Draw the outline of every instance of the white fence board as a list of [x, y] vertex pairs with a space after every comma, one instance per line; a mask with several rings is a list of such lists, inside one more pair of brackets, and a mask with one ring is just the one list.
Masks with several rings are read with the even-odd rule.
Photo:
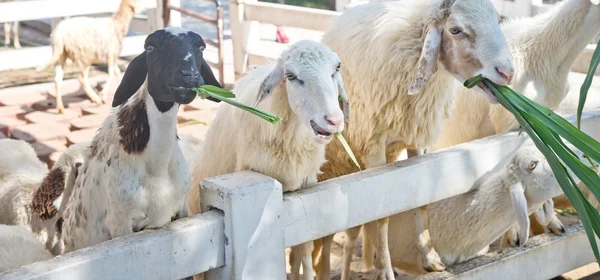
[[32, 264], [0, 275], [0, 279], [7, 280], [65, 280], [144, 279], [149, 280], [180, 279], [224, 265], [224, 249], [225, 245], [223, 214], [218, 211], [212, 211], [194, 217], [175, 221], [163, 229], [153, 231], [149, 230], [108, 241], [91, 248], [82, 249], [44, 262]]
[[[467, 192], [475, 180], [494, 167], [497, 163], [519, 147], [528, 138], [524, 136], [518, 137], [516, 132], [490, 137], [394, 163], [355, 174], [348, 175], [323, 182], [314, 186], [284, 196], [284, 224], [286, 247], [293, 246], [381, 218], [412, 209]], [[596, 139], [600, 139], [600, 111], [587, 113], [582, 123], [582, 129]]]
[[330, 19], [341, 14], [342, 13], [332, 11], [278, 4], [274, 4], [265, 2], [245, 2], [245, 21], [257, 21], [281, 26], [285, 26], [301, 28], [320, 31], [324, 31], [328, 29], [330, 25]]
[[[66, 17], [77, 15], [88, 15], [104, 13], [112, 13], [116, 11], [119, 6], [120, 0], [85, 1], [81, 0], [32, 0], [34, 1], [12, 2], [0, 3], [0, 22], [7, 22], [33, 20], [37, 20], [49, 18]], [[151, 9], [157, 8], [157, 0], [144, 0], [144, 8]]]

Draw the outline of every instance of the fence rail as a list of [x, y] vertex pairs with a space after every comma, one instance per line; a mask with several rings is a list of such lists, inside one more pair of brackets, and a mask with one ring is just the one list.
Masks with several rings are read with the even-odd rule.
[[[91, 279], [181, 279], [205, 271], [208, 279], [285, 279], [285, 248], [323, 237], [362, 224], [467, 192], [475, 181], [504, 158], [517, 150], [527, 138], [515, 132], [489, 137], [402, 161], [329, 180], [292, 193], [282, 194], [281, 184], [273, 179], [257, 173], [247, 171], [210, 178], [201, 183], [204, 214], [176, 221], [161, 230], [145, 231], [116, 239], [43, 262], [29, 265], [0, 275], [0, 279]], [[591, 262], [594, 258], [581, 228], [550, 242], [535, 244], [501, 261], [481, 267], [467, 265], [468, 269], [456, 275], [447, 275], [443, 278], [468, 279], [486, 279], [486, 275], [499, 275], [509, 267], [521, 267], [525, 260], [532, 267], [510, 270], [515, 279], [536, 279], [535, 272], [546, 261], [556, 261], [559, 255], [561, 264], [545, 272], [545, 276], [554, 276]], [[600, 139], [600, 110], [584, 113], [581, 129], [596, 139]]]

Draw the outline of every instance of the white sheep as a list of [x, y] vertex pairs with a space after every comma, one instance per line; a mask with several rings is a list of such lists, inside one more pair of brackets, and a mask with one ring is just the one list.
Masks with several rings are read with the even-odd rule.
[[[505, 231], [515, 223], [519, 224], [522, 231], [518, 233], [521, 247], [527, 242], [529, 231], [529, 215], [535, 212], [541, 221], [552, 209], [550, 205], [545, 205], [540, 211], [540, 206], [553, 197], [563, 193], [545, 157], [533, 144], [525, 144], [515, 153], [511, 153], [492, 170], [480, 177], [473, 185], [471, 191], [429, 205], [429, 216], [431, 241], [445, 265], [450, 266], [471, 259], [481, 253], [486, 253], [489, 245], [502, 235]], [[409, 226], [416, 209], [390, 217], [389, 234], [390, 253], [394, 266], [410, 273], [424, 273], [418, 255], [416, 227]]]
[[[56, 26], [51, 35], [52, 58], [46, 65], [37, 67], [38, 72], [53, 66], [55, 71], [55, 81], [56, 107], [59, 113], [65, 112], [60, 88], [64, 73], [63, 69], [68, 58], [83, 71], [79, 74], [79, 81], [86, 94], [94, 103], [101, 104], [106, 101], [108, 90], [116, 76], [120, 74], [117, 62], [123, 47], [123, 40], [128, 31], [130, 22], [136, 13], [140, 12], [141, 8], [140, 0], [122, 0], [119, 8], [111, 18], [77, 17], [63, 20]], [[108, 78], [99, 96], [90, 85], [88, 77], [91, 65], [95, 63], [106, 63], [108, 68]]]
[[[321, 41], [336, 51], [347, 66], [342, 71], [352, 103], [352, 119], [357, 125], [345, 130], [344, 135], [364, 168], [377, 167], [396, 160], [403, 149], [411, 149], [409, 155], [414, 156], [435, 142], [441, 130], [442, 122], [452, 107], [454, 97], [453, 88], [457, 83], [479, 74], [500, 84], [507, 84], [511, 79], [513, 70], [504, 37], [499, 27], [499, 15], [489, 0], [408, 0], [382, 3], [370, 3], [352, 8], [334, 20], [331, 27], [324, 35]], [[378, 275], [393, 280], [393, 273], [387, 245], [387, 218], [366, 225], [364, 249], [372, 254], [373, 244], [369, 240], [377, 240], [377, 255], [376, 266]], [[327, 162], [322, 169], [324, 173], [318, 180], [323, 180], [358, 171], [348, 158], [341, 144], [333, 143], [327, 149]], [[423, 226], [416, 232], [420, 235], [423, 264], [428, 270], [440, 270], [444, 268], [437, 254], [429, 243], [427, 230], [426, 207], [421, 207], [413, 222]], [[347, 230], [349, 238], [344, 247], [344, 266], [341, 279], [348, 279], [351, 256], [361, 226]], [[479, 87], [492, 102], [496, 99], [488, 88]], [[367, 263], [367, 267], [372, 267], [373, 263]]]
[[[203, 179], [219, 175], [246, 170], [256, 171], [276, 179], [281, 183], [284, 192], [294, 191], [317, 182], [317, 175], [321, 166], [325, 161], [325, 148], [335, 133], [343, 130], [345, 120], [343, 110], [347, 107], [348, 101], [339, 70], [341, 62], [337, 55], [324, 45], [311, 41], [303, 40], [294, 44], [281, 55], [276, 64], [258, 67], [237, 81], [234, 91], [241, 102], [247, 104], [257, 104], [258, 108], [280, 116], [283, 120], [279, 124], [273, 125], [246, 112], [230, 106], [223, 106], [219, 108], [216, 118], [206, 135], [203, 148], [197, 156], [192, 169], [192, 186], [187, 202], [189, 215], [201, 213], [199, 185]], [[293, 279], [298, 279], [301, 261], [305, 279], [313, 279], [312, 260], [312, 241], [292, 248], [291, 262]], [[329, 278], [329, 271], [320, 271], [320, 279]]]
[[[11, 25], [12, 23], [13, 44], [16, 49], [21, 48], [19, 37], [19, 21], [16, 21], [11, 23], [9, 22], [5, 22], [4, 25], [4, 43], [5, 47], [10, 45]], [[10, 2], [14, 2], [18, 0], [0, 0], [0, 3]]]
[[24, 227], [11, 225], [0, 225], [0, 273], [26, 265], [33, 263], [48, 260], [54, 256], [47, 250], [46, 250], [41, 242], [37, 239], [36, 235]]
[[48, 173], [46, 165], [39, 161], [32, 147], [27, 143], [20, 140], [5, 139], [0, 141], [0, 169], [4, 171], [0, 178], [0, 224], [19, 225], [27, 228], [37, 235], [39, 240], [55, 255], [60, 254], [62, 247], [59, 243], [61, 222], [60, 218], [65, 206], [63, 199], [63, 192], [67, 193], [66, 198], [71, 191], [78, 173], [78, 169], [84, 161], [90, 143], [82, 143], [71, 145], [59, 158], [57, 162]]
[[176, 137], [177, 115], [180, 104], [187, 104], [193, 101], [197, 94], [191, 89], [206, 84], [220, 87], [207, 63], [203, 58], [205, 43], [199, 34], [180, 28], [170, 27], [153, 32], [146, 39], [144, 52], [131, 61], [117, 90], [113, 102], [113, 107], [117, 107], [107, 118], [92, 141], [90, 155], [82, 167], [64, 214], [62, 237], [65, 253], [148, 228], [153, 229], [162, 227], [178, 216], [186, 198], [191, 178]]
[[[568, 76], [570, 68], [577, 56], [600, 31], [600, 7], [595, 0], [566, 0], [557, 4], [547, 12], [534, 17], [509, 20], [501, 25], [506, 37], [515, 68], [515, 74], [512, 85], [515, 90], [524, 94], [533, 100], [554, 110], [558, 109], [563, 113], [573, 113], [577, 105], [572, 100], [578, 99], [578, 95], [567, 104], [561, 104], [569, 91]], [[456, 105], [449, 119], [445, 120], [442, 134], [432, 149], [436, 150], [518, 128], [518, 124], [512, 114], [499, 105], [490, 104], [476, 92], [459, 85]], [[553, 216], [548, 227], [552, 232], [559, 235], [564, 232], [564, 227], [557, 217]], [[513, 228], [506, 238], [510, 245], [514, 245], [516, 241]], [[534, 222], [536, 231], [540, 231], [539, 226]], [[588, 102], [587, 107], [594, 105]]]
[[[513, 89], [524, 94], [533, 100], [553, 110], [557, 109], [569, 91], [569, 87], [567, 78], [571, 67], [577, 56], [600, 31], [600, 6], [592, 0], [566, 0], [557, 4], [547, 12], [533, 17], [510, 20], [500, 25], [506, 37], [515, 68], [515, 73], [512, 85]], [[432, 149], [436, 150], [510, 130], [519, 127], [513, 115], [499, 105], [492, 105], [487, 102], [476, 92], [460, 85], [455, 108], [449, 119], [445, 121], [442, 134]]]

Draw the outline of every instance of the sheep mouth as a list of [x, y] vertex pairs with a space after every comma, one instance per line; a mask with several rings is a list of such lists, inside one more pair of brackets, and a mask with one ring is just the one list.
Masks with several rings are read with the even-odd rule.
[[327, 140], [332, 138], [333, 133], [327, 131], [319, 126], [313, 121], [311, 119], [310, 123], [312, 128], [315, 135], [321, 138]]
[[497, 103], [497, 98], [493, 91], [487, 86], [482, 82], [480, 82], [479, 84], [478, 82], [478, 87], [482, 89], [484, 91], [485, 95], [489, 102], [494, 104]]
[[196, 93], [193, 88], [180, 86], [170, 86], [170, 87], [174, 94], [174, 101], [180, 104], [187, 104], [194, 100], [196, 96]]

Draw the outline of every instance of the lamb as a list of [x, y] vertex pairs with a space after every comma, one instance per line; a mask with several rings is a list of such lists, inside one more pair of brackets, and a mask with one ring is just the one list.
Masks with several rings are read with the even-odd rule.
[[33, 263], [47, 260], [53, 257], [44, 247], [33, 233], [22, 226], [6, 225], [0, 225], [0, 273], [26, 265]]
[[49, 173], [45, 164], [39, 161], [32, 147], [27, 143], [20, 140], [5, 139], [0, 141], [0, 167], [4, 174], [0, 176], [0, 223], [3, 224], [23, 226], [37, 235], [39, 240], [55, 255], [60, 254], [62, 247], [58, 241], [60, 236], [61, 216], [64, 209], [66, 200], [63, 201], [64, 193], [70, 193], [78, 173], [78, 169], [84, 161], [90, 143], [82, 143], [71, 145], [59, 158]]
[[[19, 21], [14, 21], [16, 22], [12, 22], [12, 23], [13, 44], [16, 49], [21, 48], [19, 37]], [[4, 45], [9, 47], [10, 43], [11, 27], [11, 23], [9, 22], [5, 22], [4, 25]], [[0, 3], [9, 2], [14, 2], [17, 0], [0, 0]]]
[[[429, 205], [429, 214], [431, 241], [446, 266], [450, 266], [470, 259], [487, 252], [488, 246], [504, 233], [507, 229], [517, 222], [522, 230], [518, 233], [521, 246], [528, 241], [529, 220], [528, 216], [533, 213], [542, 221], [552, 210], [551, 205], [545, 205], [540, 211], [540, 206], [550, 201], [552, 197], [559, 195], [562, 191], [545, 157], [533, 144], [525, 144], [515, 152], [510, 154], [493, 169], [482, 176], [473, 185], [471, 191]], [[417, 210], [412, 210], [390, 217], [390, 253], [394, 266], [410, 273], [425, 273], [419, 263], [415, 226], [407, 226]]]
[[[510, 52], [514, 59], [515, 75], [512, 84], [513, 89], [524, 94], [533, 100], [553, 110], [557, 109], [569, 91], [569, 87], [567, 79], [570, 68], [577, 56], [600, 31], [600, 6], [593, 0], [566, 0], [557, 4], [547, 12], [531, 18], [525, 18], [507, 21], [501, 26], [506, 36]], [[432, 148], [436, 150], [514, 129], [518, 127], [516, 120], [509, 112], [499, 105], [491, 105], [475, 92], [460, 85], [454, 112], [449, 119], [444, 122], [443, 133]], [[534, 90], [529, 90], [528, 85], [532, 85]]]
[[220, 87], [202, 54], [206, 44], [200, 35], [182, 28], [170, 27], [153, 32], [145, 39], [145, 51], [131, 61], [117, 90], [112, 105], [115, 109], [107, 118], [92, 140], [90, 154], [82, 167], [65, 210], [62, 237], [65, 253], [145, 229], [154, 229], [162, 227], [180, 215], [191, 180], [189, 171], [177, 141], [176, 128], [179, 105], [191, 103], [197, 97], [193, 88], [206, 84]]
[[[331, 140], [334, 133], [343, 131], [345, 116], [343, 110], [349, 110], [348, 100], [339, 70], [342, 63], [337, 55], [324, 45], [313, 41], [303, 40], [297, 42], [283, 52], [275, 65], [262, 66], [255, 69], [237, 81], [234, 90], [241, 103], [256, 104], [258, 109], [274, 113], [282, 118], [281, 124], [273, 125], [230, 106], [223, 106], [219, 108], [216, 118], [206, 135], [203, 148], [198, 154], [192, 168], [192, 186], [187, 200], [188, 214], [201, 214], [199, 184], [203, 179], [219, 175], [246, 170], [253, 170], [274, 178], [281, 183], [284, 192], [294, 191], [317, 182], [317, 175], [321, 166], [325, 161], [325, 147]], [[304, 279], [313, 279], [312, 260], [312, 241], [292, 248], [291, 262], [293, 279], [299, 279], [299, 268], [302, 261]], [[319, 279], [329, 278], [329, 271], [320, 271]], [[225, 142], [221, 139], [230, 139], [235, 142]]]
[[[56, 108], [59, 113], [64, 113], [64, 107], [60, 87], [64, 74], [63, 69], [68, 58], [83, 71], [79, 74], [79, 81], [89, 99], [98, 104], [106, 102], [108, 90], [116, 75], [121, 75], [117, 62], [123, 47], [123, 40], [128, 31], [130, 22], [136, 13], [140, 12], [142, 8], [140, 0], [122, 0], [119, 8], [111, 18], [104, 18], [78, 17], [64, 20], [59, 23], [53, 31], [51, 35], [52, 58], [48, 64], [38, 67], [36, 71], [41, 71], [51, 67], [55, 67], [55, 80]], [[108, 78], [99, 96], [89, 84], [88, 77], [91, 65], [95, 63], [106, 63], [108, 68]]]
[[[347, 81], [349, 98], [353, 100], [351, 117], [358, 125], [346, 130], [344, 134], [363, 168], [373, 168], [396, 160], [403, 149], [410, 149], [409, 154], [415, 156], [434, 143], [440, 132], [443, 119], [447, 116], [452, 106], [454, 97], [453, 87], [458, 83], [478, 74], [500, 84], [508, 84], [513, 74], [513, 68], [504, 37], [499, 26], [499, 15], [489, 0], [468, 1], [464, 0], [407, 0], [381, 3], [370, 3], [352, 8], [333, 21], [331, 28], [324, 35], [322, 41], [340, 55], [341, 59], [350, 66], [343, 69], [342, 74]], [[388, 279], [394, 279], [387, 243], [387, 229], [388, 217], [366, 225], [363, 246], [365, 251], [373, 250], [371, 240], [377, 240], [377, 274]], [[327, 149], [326, 157], [328, 162], [323, 166], [319, 181], [358, 171], [345, 153], [343, 146], [333, 142]], [[418, 229], [423, 266], [432, 271], [444, 269], [437, 253], [429, 243], [426, 207], [422, 207], [415, 217], [415, 223], [423, 226]], [[347, 230], [349, 238], [344, 247], [344, 266], [341, 279], [348, 279], [351, 256], [361, 226]], [[481, 85], [479, 89], [494, 103], [495, 99], [490, 90]]]

